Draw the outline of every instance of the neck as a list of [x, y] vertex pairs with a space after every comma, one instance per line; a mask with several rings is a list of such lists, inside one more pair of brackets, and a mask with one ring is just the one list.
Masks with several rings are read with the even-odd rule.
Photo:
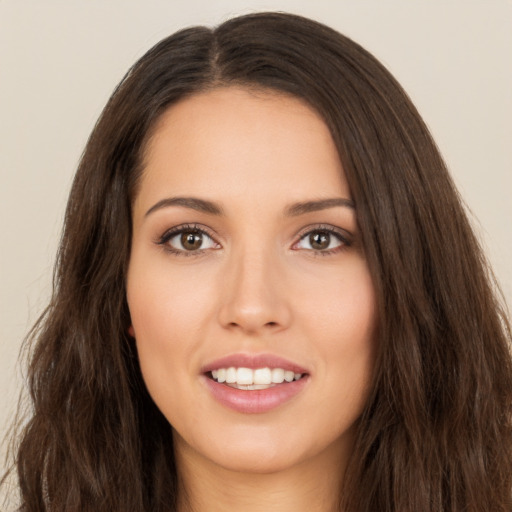
[[178, 512], [224, 512], [228, 510], [242, 510], [246, 512], [278, 512], [339, 512], [340, 490], [348, 454], [343, 452], [343, 445], [334, 450], [332, 445], [323, 453], [317, 454], [314, 459], [309, 459], [282, 470], [265, 473], [244, 472], [231, 470], [203, 458], [189, 448], [176, 450], [176, 459], [179, 476], [179, 489]]

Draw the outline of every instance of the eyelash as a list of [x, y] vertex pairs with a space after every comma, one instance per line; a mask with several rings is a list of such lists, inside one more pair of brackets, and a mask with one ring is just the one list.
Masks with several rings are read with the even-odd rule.
[[[176, 236], [185, 233], [191, 233], [205, 235], [213, 241], [217, 245], [219, 245], [212, 233], [204, 226], [197, 224], [184, 224], [172, 228], [168, 230], [154, 242], [158, 245], [162, 246], [165, 251], [175, 255], [187, 257], [199, 256], [210, 249], [201, 249], [188, 251], [183, 249], [177, 249], [171, 246], [168, 242]], [[307, 237], [314, 233], [327, 233], [334, 236], [340, 243], [340, 245], [331, 249], [322, 250], [304, 249], [316, 256], [327, 256], [338, 253], [351, 246], [352, 244], [350, 233], [330, 225], [325, 225], [324, 224], [305, 227], [298, 235], [298, 240], [293, 244], [292, 248], [296, 246]]]
[[156, 241], [157, 245], [162, 246], [165, 251], [178, 256], [183, 256], [185, 257], [198, 256], [209, 249], [200, 249], [193, 251], [191, 251], [176, 249], [167, 243], [175, 236], [185, 233], [191, 233], [205, 235], [211, 239], [214, 243], [218, 245], [214, 237], [207, 228], [198, 224], [184, 224], [172, 228], [168, 230]]
[[315, 233], [327, 233], [334, 236], [340, 243], [340, 245], [331, 249], [322, 250], [306, 249], [310, 253], [315, 256], [327, 256], [339, 253], [352, 245], [352, 235], [344, 230], [329, 225], [319, 224], [321, 225], [308, 226], [301, 231], [298, 236], [298, 241], [293, 244], [295, 246], [312, 234]]

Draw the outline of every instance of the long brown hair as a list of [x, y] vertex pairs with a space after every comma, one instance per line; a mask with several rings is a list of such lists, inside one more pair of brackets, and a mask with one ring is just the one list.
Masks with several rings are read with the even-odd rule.
[[185, 29], [160, 42], [132, 67], [113, 94], [88, 141], [70, 195], [54, 279], [53, 300], [31, 333], [33, 355], [28, 373], [33, 412], [20, 437], [16, 460], [22, 511], [173, 511], [177, 488], [170, 426], [151, 400], [142, 381], [133, 340], [128, 336], [129, 314], [124, 293], [131, 238], [131, 205], [141, 173], [143, 151], [157, 119], [170, 105], [201, 90], [232, 84], [277, 90], [302, 98], [320, 113], [331, 131], [356, 204], [357, 216], [377, 296], [379, 312], [378, 359], [370, 398], [359, 422], [358, 436], [341, 491], [340, 510], [359, 512], [506, 511], [512, 510], [512, 371], [509, 324], [494, 291], [494, 282], [436, 146], [415, 108], [397, 82], [376, 59], [355, 43], [326, 26], [295, 15], [263, 13], [231, 19], [213, 30], [203, 27]]

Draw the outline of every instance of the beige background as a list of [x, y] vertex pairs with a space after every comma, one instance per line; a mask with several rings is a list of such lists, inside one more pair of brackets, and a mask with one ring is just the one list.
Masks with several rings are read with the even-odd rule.
[[259, 10], [283, 10], [306, 15], [329, 24], [364, 45], [388, 66], [411, 96], [430, 127], [464, 197], [508, 301], [512, 303], [512, 142], [512, 0], [321, 0], [309, 1], [149, 0], [0, 0], [0, 305], [0, 437], [12, 413], [23, 380], [16, 359], [23, 336], [41, 312], [49, 296], [52, 268], [68, 191], [83, 146], [106, 100], [129, 66], [157, 41], [179, 28], [195, 24], [216, 24], [233, 15]]

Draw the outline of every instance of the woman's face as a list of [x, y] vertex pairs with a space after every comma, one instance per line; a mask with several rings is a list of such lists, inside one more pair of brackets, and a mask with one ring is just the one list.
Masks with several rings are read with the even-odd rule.
[[178, 460], [207, 461], [228, 469], [259, 472], [276, 471], [307, 462], [316, 462], [321, 470], [328, 459], [339, 460], [350, 453], [355, 427], [366, 400], [374, 364], [376, 312], [374, 290], [363, 252], [350, 191], [330, 133], [321, 118], [302, 101], [282, 94], [229, 87], [194, 95], [171, 107], [159, 121], [146, 153], [145, 168], [133, 209], [133, 237], [127, 284], [127, 298], [143, 377], [153, 400], [173, 427]]

